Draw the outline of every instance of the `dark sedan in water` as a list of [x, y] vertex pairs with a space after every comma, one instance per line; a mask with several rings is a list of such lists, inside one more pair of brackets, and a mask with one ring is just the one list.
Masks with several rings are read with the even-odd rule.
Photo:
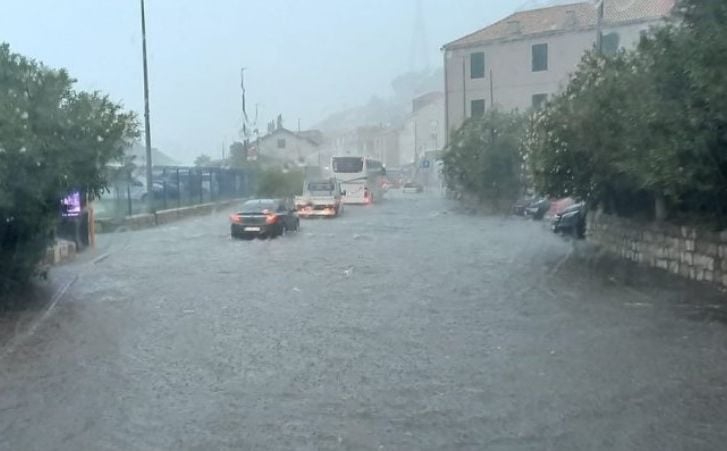
[[231, 238], [273, 238], [279, 236], [286, 235], [288, 231], [298, 231], [300, 227], [300, 220], [292, 202], [285, 199], [253, 199], [245, 202], [239, 212], [230, 215], [231, 233]]

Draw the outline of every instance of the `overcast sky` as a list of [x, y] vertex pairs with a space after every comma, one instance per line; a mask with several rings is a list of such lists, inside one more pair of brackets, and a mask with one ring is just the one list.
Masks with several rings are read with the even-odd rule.
[[[254, 105], [259, 102], [262, 124], [282, 112], [289, 127], [294, 128], [299, 117], [304, 129], [336, 110], [366, 102], [372, 95], [389, 96], [391, 79], [409, 70], [416, 0], [147, 0], [147, 33], [150, 67], [151, 112], [153, 145], [185, 164], [201, 153], [219, 156], [223, 143], [228, 145], [236, 138], [240, 119], [240, 67], [247, 66], [248, 113], [254, 113]], [[143, 96], [139, 4], [138, 0], [4, 0], [0, 17], [0, 41], [9, 42], [12, 50], [38, 59], [51, 67], [66, 67], [78, 81], [78, 88], [101, 90], [134, 111], [143, 112]], [[432, 65], [441, 65], [440, 45], [500, 19], [523, 5], [526, 0], [422, 0], [428, 59]]]

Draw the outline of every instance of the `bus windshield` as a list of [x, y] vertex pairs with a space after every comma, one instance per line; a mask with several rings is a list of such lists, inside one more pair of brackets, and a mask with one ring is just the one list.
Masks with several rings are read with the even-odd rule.
[[358, 173], [363, 171], [364, 161], [362, 157], [334, 157], [332, 163], [332, 168], [335, 173]]

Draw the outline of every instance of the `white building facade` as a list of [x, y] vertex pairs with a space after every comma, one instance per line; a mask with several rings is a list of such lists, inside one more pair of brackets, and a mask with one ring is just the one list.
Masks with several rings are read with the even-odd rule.
[[304, 165], [311, 155], [319, 153], [320, 147], [320, 143], [304, 135], [295, 133], [284, 128], [279, 128], [265, 136], [260, 138], [255, 144], [255, 151], [257, 156], [281, 162], [281, 163], [300, 166]]
[[[599, 11], [591, 1], [518, 12], [485, 28], [443, 46], [445, 74], [445, 130], [454, 131], [468, 118], [482, 114], [494, 106], [499, 109], [524, 111], [537, 107], [562, 89], [585, 53], [596, 45], [599, 27]], [[661, 22], [674, 6], [674, 0], [604, 0], [603, 16], [600, 20], [603, 51], [608, 52], [633, 48], [650, 27]]]
[[399, 166], [413, 165], [423, 159], [425, 154], [441, 150], [445, 144], [445, 98], [443, 92], [430, 92], [412, 100], [412, 111], [406, 120], [399, 134]]

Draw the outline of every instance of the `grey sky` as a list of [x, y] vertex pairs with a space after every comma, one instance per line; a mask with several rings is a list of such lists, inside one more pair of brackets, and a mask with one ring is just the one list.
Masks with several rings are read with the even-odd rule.
[[[392, 78], [408, 70], [414, 24], [414, 0], [147, 0], [147, 25], [150, 62], [152, 130], [153, 145], [186, 164], [202, 152], [219, 157], [223, 142], [229, 145], [239, 130], [240, 113], [239, 68], [247, 66], [248, 112], [253, 113], [255, 103], [260, 103], [262, 124], [281, 112], [292, 129], [300, 117], [304, 129], [339, 108], [366, 102], [373, 95], [388, 96]], [[7, 41], [13, 50], [35, 58], [53, 67], [65, 67], [79, 80], [78, 88], [102, 90], [134, 111], [143, 111], [139, 3], [135, 0], [6, 0], [0, 19], [0, 41]], [[440, 45], [501, 18], [523, 4], [525, 0], [422, 0], [430, 63], [441, 65]]]

